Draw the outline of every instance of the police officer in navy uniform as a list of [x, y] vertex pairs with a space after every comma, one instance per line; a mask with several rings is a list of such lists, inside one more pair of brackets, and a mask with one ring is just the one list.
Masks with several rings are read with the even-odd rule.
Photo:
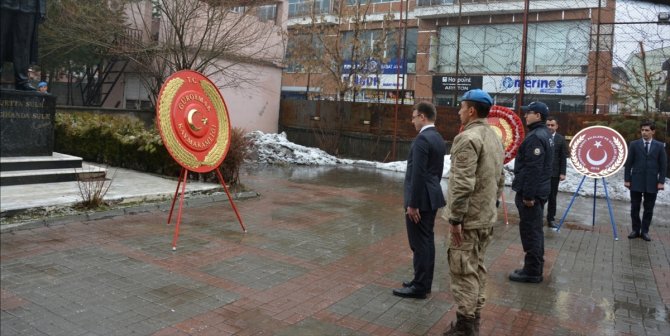
[[541, 102], [534, 102], [521, 108], [525, 113], [525, 120], [529, 131], [519, 148], [515, 161], [514, 174], [512, 189], [516, 192], [515, 201], [519, 214], [519, 226], [520, 236], [525, 255], [523, 268], [513, 271], [509, 276], [509, 280], [519, 282], [540, 283], [543, 279], [544, 249], [543, 218], [544, 206], [550, 193], [550, 184], [552, 171], [553, 151], [553, 145], [550, 132], [546, 125], [546, 121], [549, 113], [547, 105]]

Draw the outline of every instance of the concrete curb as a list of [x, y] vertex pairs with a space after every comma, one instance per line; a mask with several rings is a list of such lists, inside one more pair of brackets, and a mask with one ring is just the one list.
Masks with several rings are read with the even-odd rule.
[[[159, 195], [160, 197], [131, 197], [123, 199], [110, 201], [110, 207], [103, 210], [77, 210], [73, 204], [58, 206], [39, 207], [14, 210], [3, 212], [0, 222], [0, 234], [9, 233], [21, 230], [28, 230], [43, 227], [49, 227], [63, 225], [74, 222], [81, 222], [112, 218], [120, 216], [138, 214], [156, 211], [169, 211], [173, 195]], [[200, 206], [223, 201], [227, 203], [228, 198], [225, 192], [202, 193], [203, 191], [186, 192], [184, 207]], [[247, 191], [232, 194], [233, 200], [242, 200], [260, 197], [260, 194], [254, 191]]]

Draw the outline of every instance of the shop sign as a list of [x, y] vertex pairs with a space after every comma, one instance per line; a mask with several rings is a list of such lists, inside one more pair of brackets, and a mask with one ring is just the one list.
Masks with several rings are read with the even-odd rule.
[[353, 62], [349, 60], [343, 62], [343, 73], [348, 74], [352, 73], [354, 69], [356, 73], [365, 74], [397, 74], [398, 72], [405, 75], [407, 67], [405, 66], [406, 62], [399, 62], [395, 59], [392, 59], [387, 62], [383, 62], [375, 59], [370, 59], [366, 61]]
[[[584, 96], [586, 93], [586, 77], [582, 76], [529, 76], [525, 78], [523, 86], [525, 94], [564, 95], [569, 95]], [[492, 94], [501, 93], [517, 94], [522, 84], [520, 80], [519, 76], [483, 76], [483, 85], [482, 89]]]
[[482, 76], [448, 76], [433, 76], [432, 83], [432, 88], [434, 93], [443, 93], [456, 91], [460, 91], [464, 92], [473, 89], [478, 88], [482, 88]]
[[[342, 79], [344, 82], [351, 81], [351, 85], [354, 85], [362, 89], [403, 89], [406, 87], [405, 82], [404, 75], [399, 76], [387, 74], [377, 75], [372, 74], [367, 76], [361, 75], [349, 76], [351, 75], [343, 75]], [[397, 84], [399, 82], [402, 84], [399, 88]]]

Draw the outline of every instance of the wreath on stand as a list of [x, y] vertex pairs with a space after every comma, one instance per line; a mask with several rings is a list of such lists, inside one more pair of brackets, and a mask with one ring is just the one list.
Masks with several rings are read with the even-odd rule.
[[524, 127], [520, 118], [514, 111], [506, 107], [497, 105], [493, 105], [487, 118], [487, 121], [501, 137], [504, 148], [505, 157], [503, 162], [506, 164], [510, 161], [515, 158], [519, 147], [525, 136]]

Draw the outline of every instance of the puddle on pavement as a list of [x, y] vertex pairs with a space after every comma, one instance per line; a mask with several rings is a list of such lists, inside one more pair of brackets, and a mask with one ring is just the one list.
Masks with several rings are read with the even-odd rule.
[[666, 307], [659, 303], [656, 307], [649, 307], [642, 304], [637, 304], [626, 302], [618, 301], [614, 300], [613, 309], [615, 313], [620, 310], [628, 310], [630, 315], [638, 315], [645, 319], [652, 319], [657, 321], [661, 321], [670, 322], [670, 311], [668, 311]]
[[363, 188], [375, 192], [401, 192], [404, 179], [404, 173], [364, 167], [348, 166], [284, 166], [262, 165], [249, 165], [245, 167], [247, 172], [253, 175], [257, 175], [262, 171], [261, 175], [278, 178], [285, 178], [293, 182], [307, 182], [314, 185], [316, 180], [321, 185], [325, 185], [342, 188]]

